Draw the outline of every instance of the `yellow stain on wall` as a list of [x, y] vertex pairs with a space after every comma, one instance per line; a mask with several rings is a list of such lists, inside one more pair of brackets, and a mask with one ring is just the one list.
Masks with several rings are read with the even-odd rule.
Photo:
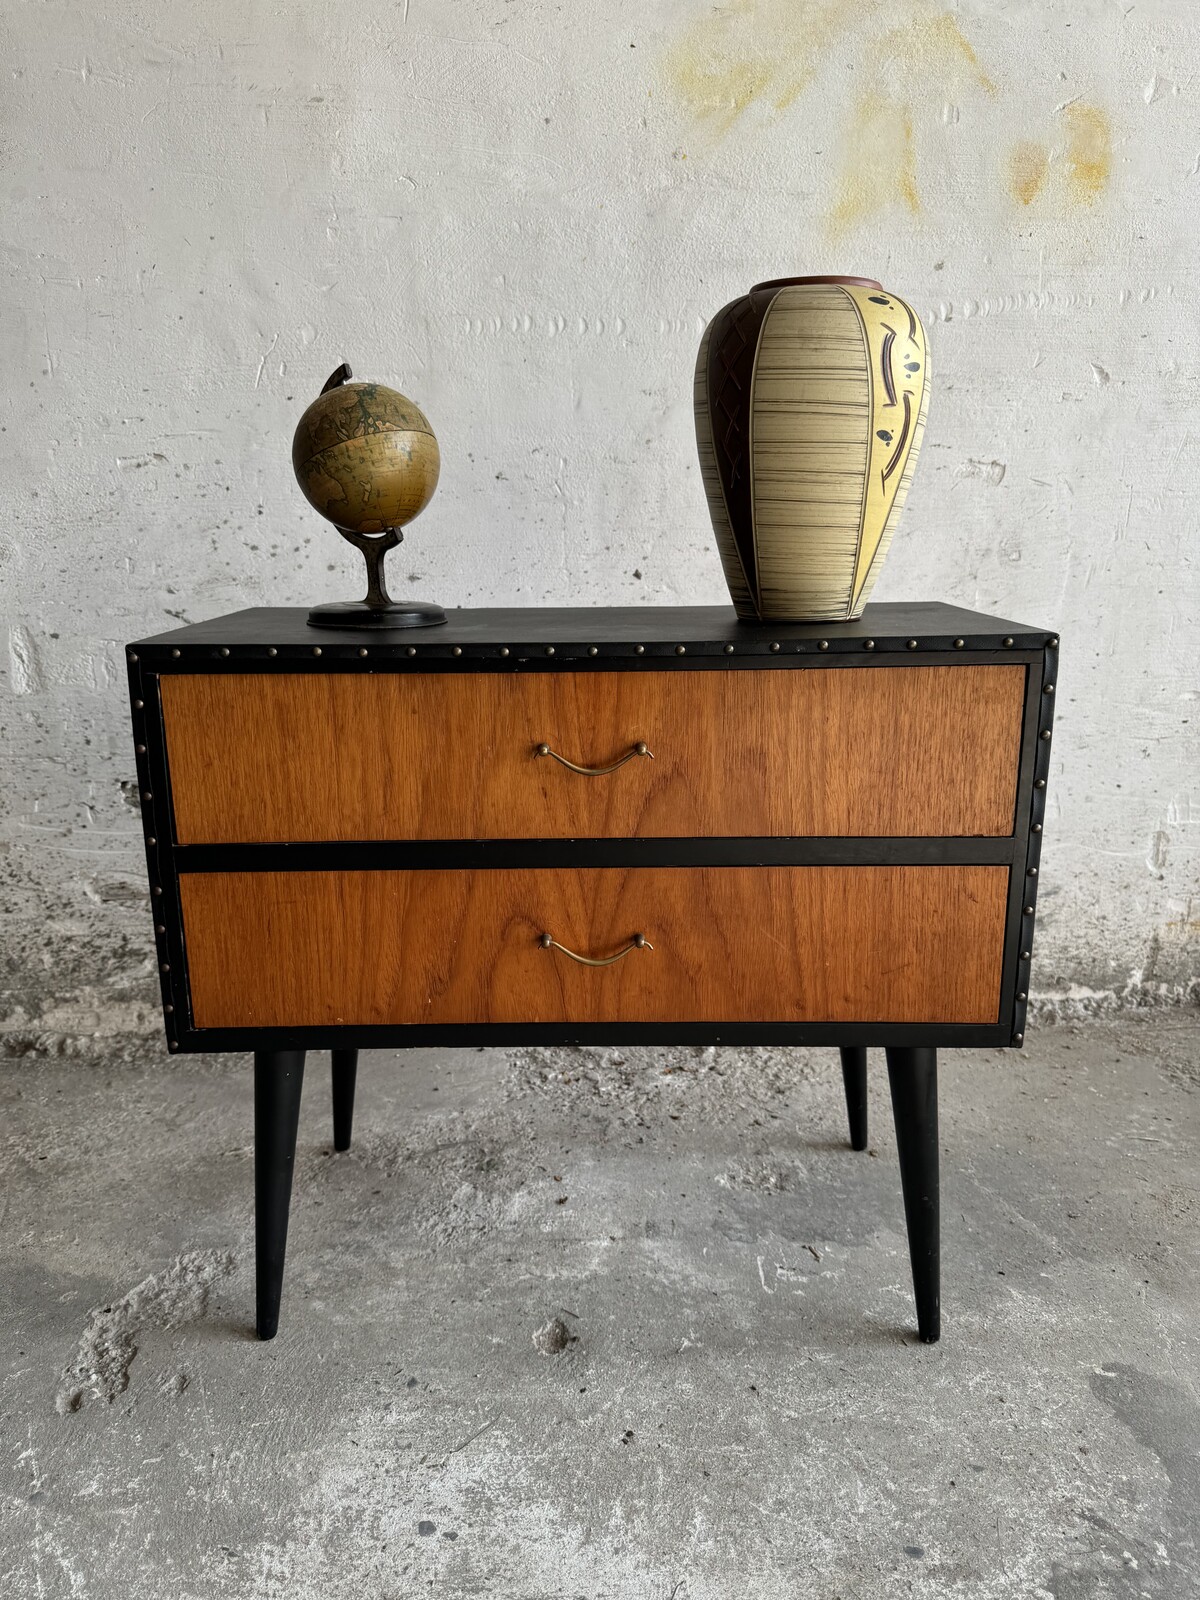
[[1049, 161], [1048, 152], [1044, 146], [1030, 141], [1022, 141], [1015, 145], [1009, 154], [1008, 185], [1011, 194], [1021, 205], [1028, 206], [1040, 192], [1046, 180]]
[[1105, 188], [1111, 175], [1112, 157], [1111, 129], [1107, 114], [1094, 104], [1078, 101], [1062, 108], [1066, 129], [1066, 144], [1055, 149], [1053, 159], [1047, 146], [1033, 141], [1020, 141], [1011, 148], [1008, 159], [1008, 188], [1015, 200], [1026, 207], [1044, 193], [1048, 199], [1054, 193], [1060, 206], [1091, 205]]
[[915, 216], [921, 212], [914, 113], [908, 99], [908, 85], [921, 85], [920, 104], [929, 104], [933, 85], [939, 98], [976, 88], [994, 97], [997, 90], [951, 12], [940, 11], [916, 16], [874, 38], [866, 50], [866, 85], [844, 136], [836, 200], [828, 219], [828, 232], [835, 239], [889, 207], [899, 205]]
[[[778, 113], [790, 107], [808, 88], [833, 44], [844, 34], [861, 50], [858, 97], [843, 133], [828, 230], [835, 239], [888, 209], [902, 209], [915, 218], [923, 210], [918, 183], [918, 144], [929, 137], [930, 107], [937, 101], [979, 91], [993, 98], [999, 91], [945, 0], [727, 0], [689, 23], [666, 53], [665, 68], [672, 89], [695, 119], [720, 138], [760, 101]], [[1076, 203], [1092, 204], [1110, 179], [1113, 145], [1108, 118], [1098, 106], [1079, 101], [1064, 108], [1067, 143], [1058, 181]], [[1022, 140], [1008, 153], [1007, 188], [1018, 204], [1028, 207], [1045, 190], [1052, 170], [1048, 146]]]
[[730, 4], [713, 9], [692, 23], [669, 49], [664, 66], [672, 88], [694, 117], [709, 123], [719, 135], [728, 132], [753, 103], [768, 99], [776, 111], [786, 110], [812, 82], [823, 51], [844, 27], [862, 16], [863, 6], [851, 0], [731, 0]]
[[837, 200], [829, 219], [830, 231], [836, 238], [865, 219], [898, 202], [915, 215], [921, 208], [917, 186], [913, 119], [907, 105], [876, 89], [860, 97], [844, 143], [844, 154]]
[[771, 76], [770, 64], [733, 61], [720, 62], [693, 54], [684, 55], [681, 51], [673, 64], [673, 74], [676, 86], [695, 116], [715, 119], [723, 132], [728, 130], [769, 83]]
[[925, 71], [938, 71], [942, 76], [942, 88], [947, 89], [946, 79], [952, 76], [955, 66], [965, 66], [975, 84], [991, 96], [997, 93], [996, 85], [983, 68], [974, 48], [964, 34], [952, 12], [943, 12], [931, 17], [915, 17], [901, 28], [894, 29], [882, 42], [882, 49], [901, 47], [908, 62], [912, 65], [919, 64]]
[[1088, 204], [1092, 203], [1106, 186], [1111, 172], [1112, 158], [1111, 128], [1107, 115], [1097, 106], [1084, 102], [1077, 102], [1063, 109], [1068, 136], [1066, 158], [1068, 184], [1075, 199]]

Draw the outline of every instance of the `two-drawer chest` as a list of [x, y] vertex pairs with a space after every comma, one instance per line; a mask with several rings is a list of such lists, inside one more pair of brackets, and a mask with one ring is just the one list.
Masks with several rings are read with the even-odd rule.
[[335, 1146], [349, 1146], [358, 1049], [373, 1046], [635, 1042], [838, 1045], [855, 1148], [866, 1148], [866, 1050], [886, 1049], [922, 1339], [939, 1336], [937, 1047], [1023, 1042], [1058, 641], [1056, 635], [943, 605], [873, 605], [855, 624], [745, 624], [728, 608], [461, 610], [440, 628], [372, 634], [307, 627], [304, 610], [253, 609], [137, 642], [128, 651], [134, 729], [168, 1046], [171, 1051], [254, 1051], [259, 1333], [277, 1329], [304, 1052], [332, 1050]]

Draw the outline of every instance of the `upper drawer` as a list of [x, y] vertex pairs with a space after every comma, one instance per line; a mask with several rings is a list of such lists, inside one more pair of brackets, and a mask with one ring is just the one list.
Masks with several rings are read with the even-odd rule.
[[[472, 838], [763, 836], [1000, 836], [1012, 832], [1025, 666], [1013, 665], [505, 673], [163, 674], [161, 685], [173, 802], [179, 843]], [[536, 750], [543, 743], [579, 766], [609, 766], [641, 742], [650, 750], [602, 776], [583, 776]]]

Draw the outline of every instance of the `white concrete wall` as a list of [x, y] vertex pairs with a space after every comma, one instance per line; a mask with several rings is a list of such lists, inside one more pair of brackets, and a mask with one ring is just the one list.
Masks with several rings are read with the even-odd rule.
[[1035, 985], [1043, 993], [1176, 993], [1196, 968], [1199, 673], [1194, 547], [1200, 504], [1195, 272], [1200, 232], [1200, 41], [1190, 0], [999, 0], [953, 7], [917, 0], [731, 0], [731, 4], [416, 0], [347, 5], [173, 0], [27, 4], [6, 5], [4, 420], [5, 498], [0, 534], [5, 1025], [14, 1041], [145, 1026], [155, 995], [120, 647], [137, 635], [240, 607], [352, 596], [360, 562], [301, 500], [288, 464], [293, 422], [338, 360], [407, 391], [434, 421], [444, 455], [441, 490], [393, 561], [400, 588], [450, 604], [720, 602], [725, 596], [694, 462], [689, 383], [705, 318], [754, 280], [811, 270], [869, 273], [915, 301], [930, 326], [936, 384], [922, 462], [876, 598], [936, 597], [1061, 630], [1063, 642]]

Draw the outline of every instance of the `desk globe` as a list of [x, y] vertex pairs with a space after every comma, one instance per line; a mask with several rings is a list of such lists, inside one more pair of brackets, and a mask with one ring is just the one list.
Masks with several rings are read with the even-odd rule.
[[420, 408], [398, 391], [374, 382], [353, 382], [351, 368], [344, 362], [330, 377], [319, 396], [302, 414], [294, 435], [292, 457], [295, 476], [308, 502], [365, 555], [369, 590], [364, 600], [315, 606], [307, 615], [310, 626], [400, 628], [436, 625], [447, 621], [442, 608], [418, 601], [394, 602], [387, 591], [383, 569], [385, 553], [402, 540], [402, 528], [428, 505], [438, 482], [440, 458], [436, 437]]

